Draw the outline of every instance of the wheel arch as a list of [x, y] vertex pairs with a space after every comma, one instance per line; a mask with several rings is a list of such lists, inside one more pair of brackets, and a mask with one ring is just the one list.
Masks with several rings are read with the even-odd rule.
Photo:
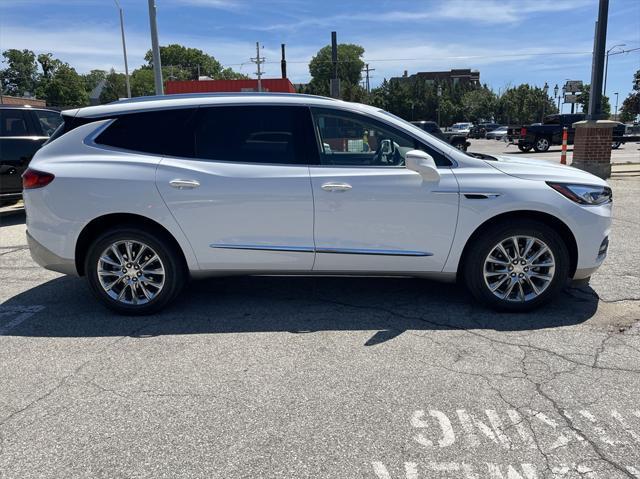
[[569, 277], [572, 278], [576, 271], [578, 259], [578, 250], [576, 238], [570, 228], [560, 219], [548, 213], [532, 210], [520, 210], [502, 213], [487, 220], [476, 228], [467, 240], [464, 247], [458, 264], [457, 273], [458, 279], [460, 279], [468, 256], [471, 250], [471, 246], [477, 238], [489, 229], [501, 223], [506, 223], [515, 220], [527, 219], [540, 221], [555, 230], [560, 236], [567, 247], [570, 257], [570, 264]]
[[84, 227], [78, 237], [75, 248], [75, 264], [77, 272], [81, 276], [85, 275], [84, 264], [86, 255], [93, 240], [99, 235], [105, 231], [115, 226], [132, 226], [136, 228], [142, 228], [148, 231], [152, 231], [163, 236], [172, 243], [180, 254], [184, 265], [188, 265], [183, 249], [172, 233], [159, 223], [147, 217], [140, 215], [128, 213], [111, 213], [93, 219]]

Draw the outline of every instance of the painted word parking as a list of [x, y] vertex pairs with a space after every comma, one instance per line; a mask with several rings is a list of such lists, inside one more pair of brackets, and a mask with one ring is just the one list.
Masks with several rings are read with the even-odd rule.
[[[545, 477], [562, 478], [579, 477], [583, 478], [640, 477], [640, 468], [634, 456], [640, 448], [640, 410], [612, 410], [597, 412], [584, 409], [574, 411], [564, 410], [557, 415], [539, 411], [509, 409], [501, 411], [490, 409], [479, 412], [463, 409], [447, 412], [431, 409], [413, 411], [409, 420], [412, 458], [391, 463], [371, 461], [374, 477], [381, 479], [457, 478], [472, 479], [537, 479]], [[607, 471], [594, 467], [594, 463], [603, 460], [606, 451]], [[492, 457], [493, 461], [477, 461], [477, 457]], [[453, 450], [456, 460], [451, 461], [447, 450]], [[625, 461], [625, 457], [633, 458], [631, 462]], [[439, 460], [442, 455], [447, 460]]]

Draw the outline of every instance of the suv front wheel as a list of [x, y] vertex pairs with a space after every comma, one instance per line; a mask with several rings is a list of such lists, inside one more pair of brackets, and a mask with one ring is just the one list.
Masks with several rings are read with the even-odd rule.
[[174, 299], [181, 290], [187, 278], [186, 267], [181, 256], [174, 246], [164, 235], [130, 227], [112, 229], [96, 239], [89, 248], [85, 263], [85, 270], [91, 290], [105, 306], [121, 314], [130, 315], [139, 315], [157, 312]]
[[546, 303], [554, 296], [559, 293], [568, 281], [570, 260], [568, 250], [562, 238], [551, 228], [545, 224], [532, 220], [522, 220], [503, 224], [484, 234], [476, 241], [468, 255], [463, 274], [468, 287], [476, 299], [495, 309], [509, 311], [526, 311]]

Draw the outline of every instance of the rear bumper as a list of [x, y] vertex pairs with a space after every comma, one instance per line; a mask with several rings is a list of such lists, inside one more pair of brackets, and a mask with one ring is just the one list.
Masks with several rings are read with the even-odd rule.
[[27, 240], [31, 255], [34, 261], [41, 266], [47, 269], [69, 275], [79, 276], [73, 259], [68, 259], [62, 258], [51, 251], [35, 240], [27, 230]]

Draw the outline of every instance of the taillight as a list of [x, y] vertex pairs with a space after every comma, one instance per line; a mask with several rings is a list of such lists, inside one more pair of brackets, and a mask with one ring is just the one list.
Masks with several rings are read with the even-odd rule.
[[522, 127], [520, 131], [520, 135], [521, 137], [525, 137], [527, 133], [527, 131], [526, 127]]
[[28, 168], [23, 174], [22, 177], [23, 189], [33, 189], [43, 187], [47, 185], [53, 181], [55, 177], [53, 174], [32, 169]]

